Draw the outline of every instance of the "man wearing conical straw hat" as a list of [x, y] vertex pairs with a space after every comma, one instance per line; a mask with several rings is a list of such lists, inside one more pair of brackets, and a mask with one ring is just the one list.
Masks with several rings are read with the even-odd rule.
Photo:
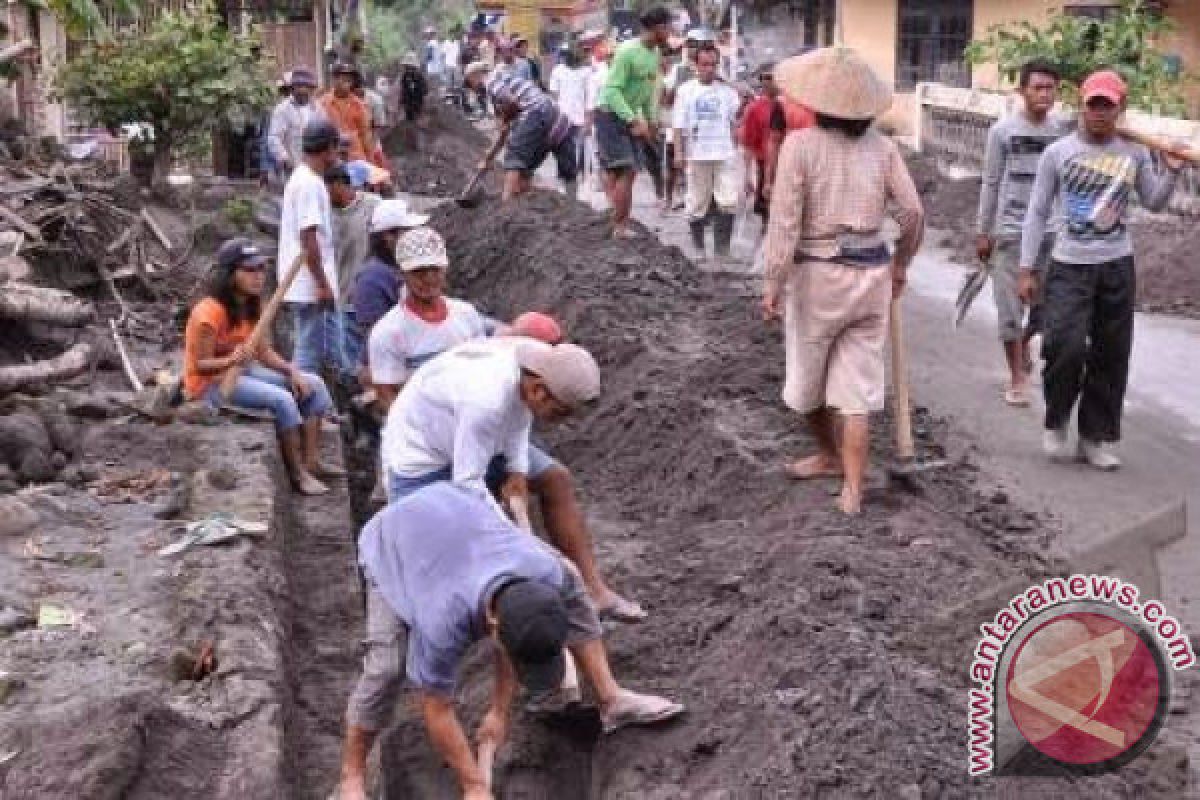
[[[868, 446], [868, 413], [884, 409], [885, 383], [884, 351], [890, 300], [904, 288], [907, 266], [917, 250], [923, 230], [923, 209], [897, 145], [871, 127], [875, 118], [891, 106], [892, 91], [852, 49], [834, 46], [778, 63], [773, 76], [784, 94], [815, 112], [816, 126], [787, 134], [780, 153], [765, 246], [765, 285], [763, 303], [766, 318], [784, 318], [786, 365], [783, 399], [789, 407], [805, 416], [816, 438], [817, 452], [787, 465], [787, 472], [796, 479], [841, 478], [844, 485], [837, 506], [850, 515], [860, 510]], [[899, 238], [892, 247], [883, 234], [885, 214], [890, 208], [900, 228]]]

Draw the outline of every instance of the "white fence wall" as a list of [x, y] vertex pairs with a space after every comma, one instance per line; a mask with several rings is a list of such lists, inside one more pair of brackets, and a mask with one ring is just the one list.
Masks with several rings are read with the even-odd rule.
[[[981, 171], [988, 127], [1003, 114], [1016, 110], [1019, 100], [1013, 94], [974, 89], [961, 89], [926, 82], [917, 86], [914, 127], [917, 150], [937, 157], [944, 164], [958, 170], [977, 173]], [[1200, 122], [1167, 118], [1131, 111], [1126, 114], [1126, 124], [1136, 130], [1187, 142], [1200, 148]], [[1200, 168], [1189, 167], [1184, 170], [1169, 206], [1171, 213], [1192, 217], [1200, 216]]]

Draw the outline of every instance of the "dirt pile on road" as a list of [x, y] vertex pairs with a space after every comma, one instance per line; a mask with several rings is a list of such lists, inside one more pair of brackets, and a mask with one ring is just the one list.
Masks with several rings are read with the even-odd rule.
[[[779, 401], [783, 357], [778, 332], [760, 321], [752, 286], [699, 272], [677, 249], [664, 247], [646, 232], [630, 242], [610, 242], [603, 217], [556, 194], [535, 193], [511, 207], [439, 208], [432, 223], [448, 238], [455, 291], [503, 319], [530, 308], [551, 311], [601, 361], [604, 395], [582, 418], [544, 433], [552, 451], [575, 472], [601, 558], [613, 582], [645, 603], [653, 615], [644, 625], [619, 627], [608, 640], [615, 673], [629, 685], [677, 696], [690, 708], [686, 721], [658, 731], [628, 731], [600, 740], [588, 726], [546, 727], [521, 719], [500, 770], [501, 791], [553, 797], [686, 797], [746, 795], [961, 797], [977, 792], [965, 770], [966, 671], [979, 619], [951, 620], [949, 632], [931, 633], [933, 617], [1010, 576], [1040, 572], [1046, 564], [1038, 553], [1049, 535], [1041, 521], [1011, 506], [1006, 496], [974, 486], [971, 465], [961, 462], [920, 482], [914, 494], [875, 481], [863, 517], [849, 520], [832, 510], [832, 485], [796, 484], [782, 475], [781, 464], [814, 445]], [[449, 798], [454, 792], [411, 715], [384, 747], [389, 796]], [[1139, 772], [1076, 782], [1089, 797], [1126, 797]], [[922, 450], [937, 454], [939, 423], [921, 410], [916, 423]], [[485, 695], [475, 665], [464, 689], [473, 722]], [[878, 425], [872, 442], [876, 464], [889, 452], [887, 425]]]
[[[1200, 262], [1194, 256], [1200, 246], [1200, 233], [1194, 221], [1169, 214], [1136, 213], [1131, 228], [1134, 241], [1138, 280], [1137, 302], [1139, 310], [1200, 318]], [[975, 263], [974, 247], [980, 180], [976, 177], [955, 178], [947, 175], [931, 156], [910, 152], [905, 159], [926, 207], [927, 225], [941, 234], [939, 244], [947, 249], [952, 258], [973, 267]]]
[[430, 102], [415, 126], [401, 120], [384, 139], [384, 149], [391, 161], [399, 190], [410, 194], [444, 196], [457, 194], [470, 178], [489, 140], [472, 125], [460, 111], [450, 106]]

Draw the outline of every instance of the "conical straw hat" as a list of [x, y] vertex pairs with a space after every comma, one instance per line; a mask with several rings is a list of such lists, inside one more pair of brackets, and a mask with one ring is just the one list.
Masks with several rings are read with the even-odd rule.
[[773, 73], [775, 82], [784, 94], [817, 113], [846, 119], [859, 120], [874, 118], [891, 107], [893, 91], [854, 50], [843, 47], [828, 47], [784, 60], [777, 64]]

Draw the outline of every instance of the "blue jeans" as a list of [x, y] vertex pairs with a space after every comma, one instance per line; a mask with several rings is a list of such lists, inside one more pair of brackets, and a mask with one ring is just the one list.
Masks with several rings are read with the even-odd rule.
[[[433, 483], [452, 480], [452, 466], [447, 466], [419, 476], [412, 477], [400, 475], [388, 470], [385, 475], [385, 484], [389, 503], [393, 503]], [[553, 457], [535, 445], [529, 444], [529, 477], [535, 479], [559, 464]], [[507, 465], [505, 456], [497, 455], [490, 461], [485, 479], [490, 490], [496, 492], [508, 474]]]
[[357, 323], [354, 309], [339, 310], [341, 320], [343, 348], [345, 356], [350, 364], [356, 366], [365, 362], [364, 353], [365, 338]]
[[305, 372], [319, 374], [324, 366], [341, 380], [352, 380], [357, 374], [356, 363], [348, 359], [347, 353], [344, 321], [340, 312], [335, 309], [321, 309], [314, 303], [292, 303], [290, 306], [295, 326], [293, 361], [297, 368]]
[[[305, 419], [323, 415], [332, 407], [332, 401], [328, 390], [321, 378], [311, 373], [303, 373], [306, 382], [312, 391], [300, 402], [291, 392], [287, 376], [255, 363], [242, 372], [228, 401], [230, 404], [252, 409], [265, 409], [272, 412], [278, 430], [288, 430], [301, 425]], [[218, 382], [210, 386], [203, 396], [204, 403], [216, 409], [221, 403], [220, 386]]]

